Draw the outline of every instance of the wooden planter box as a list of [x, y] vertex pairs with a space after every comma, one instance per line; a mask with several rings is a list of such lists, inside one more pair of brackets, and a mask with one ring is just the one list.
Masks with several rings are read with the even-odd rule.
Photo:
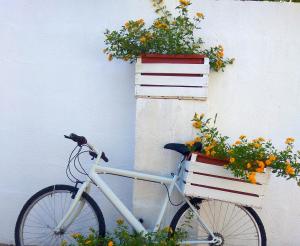
[[167, 98], [192, 99], [206, 99], [207, 95], [207, 91], [209, 68], [209, 59], [202, 55], [169, 55], [149, 54], [145, 54], [138, 58], [136, 65], [135, 86], [135, 93], [136, 97]]
[[266, 186], [267, 186], [270, 174], [269, 170], [265, 173], [257, 173], [256, 178], [257, 182], [256, 184], [252, 184], [238, 178], [234, 177], [230, 170], [226, 170], [222, 165], [229, 164], [225, 161], [207, 157], [203, 155], [199, 155], [193, 154], [190, 161], [186, 161], [185, 166], [185, 171], [183, 177], [183, 188], [185, 195], [193, 197], [200, 197], [208, 199], [213, 199], [230, 202], [246, 206], [261, 208]]

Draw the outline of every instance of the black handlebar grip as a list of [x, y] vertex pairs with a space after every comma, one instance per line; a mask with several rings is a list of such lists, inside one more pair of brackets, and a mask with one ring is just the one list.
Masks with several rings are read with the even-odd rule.
[[102, 152], [101, 156], [101, 160], [102, 159], [106, 162], [108, 162], [109, 161], [104, 152]]
[[72, 133], [68, 136], [64, 135], [65, 137], [65, 138], [73, 140], [75, 142], [80, 146], [85, 145], [83, 144], [87, 144], [87, 141], [85, 137], [83, 136], [79, 136], [73, 133]]

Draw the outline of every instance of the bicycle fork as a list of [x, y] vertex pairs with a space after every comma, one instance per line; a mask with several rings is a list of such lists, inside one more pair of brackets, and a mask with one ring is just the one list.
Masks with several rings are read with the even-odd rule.
[[83, 192], [89, 192], [90, 188], [91, 181], [89, 180], [85, 182], [84, 182], [77, 192], [70, 207], [67, 212], [62, 219], [55, 228], [54, 231], [55, 234], [63, 234], [74, 221], [80, 213], [85, 204], [86, 203], [82, 200], [81, 199]]

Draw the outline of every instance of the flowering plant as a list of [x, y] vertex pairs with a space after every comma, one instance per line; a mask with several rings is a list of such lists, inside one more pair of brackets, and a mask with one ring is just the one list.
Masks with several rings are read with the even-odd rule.
[[233, 144], [229, 144], [228, 141], [229, 137], [221, 135], [216, 126], [216, 116], [212, 124], [211, 119], [205, 119], [204, 114], [198, 115], [197, 112], [192, 120], [193, 125], [198, 131], [197, 137], [192, 141], [185, 143], [192, 152], [195, 151], [195, 143], [201, 142], [203, 146], [202, 153], [203, 154], [209, 157], [213, 157], [228, 161], [228, 165], [225, 165], [225, 168], [230, 169], [236, 177], [240, 177], [252, 183], [256, 183], [256, 173], [263, 173], [268, 166], [278, 177], [279, 175], [288, 179], [295, 179], [300, 186], [300, 151], [296, 152], [293, 151], [294, 145], [294, 139], [289, 137], [285, 140], [286, 147], [282, 150], [276, 149], [270, 140], [266, 140], [261, 137], [254, 139], [251, 142], [245, 135], [241, 135]]
[[[117, 222], [117, 226], [112, 234], [108, 234], [104, 237], [99, 237], [98, 233], [94, 230], [90, 228], [90, 234], [86, 236], [79, 233], [75, 233], [71, 236], [75, 239], [77, 246], [133, 246], [145, 245], [150, 246], [177, 246], [183, 240], [187, 237], [187, 233], [180, 229], [179, 229], [174, 232], [170, 227], [166, 227], [156, 232], [141, 233], [135, 232], [130, 231], [127, 225], [125, 225], [123, 220], [119, 219]], [[65, 240], [60, 246], [76, 246], [73, 244], [69, 245]]]
[[120, 30], [115, 31], [106, 30], [105, 35], [105, 41], [106, 47], [104, 51], [108, 56], [109, 61], [115, 58], [133, 62], [142, 54], [146, 53], [159, 54], [205, 54], [210, 60], [211, 68], [216, 71], [223, 70], [229, 64], [233, 63], [235, 59], [224, 58], [224, 51], [221, 45], [207, 49], [203, 49], [202, 46], [203, 42], [201, 38], [195, 38], [195, 30], [200, 29], [200, 22], [205, 18], [203, 13], [197, 12], [192, 20], [189, 16], [189, 12], [188, 8], [191, 3], [189, 0], [179, 0], [179, 4], [176, 8], [178, 15], [174, 16], [168, 11], [163, 3], [163, 0], [152, 0], [155, 12], [159, 15], [150, 26], [147, 27], [143, 19], [135, 20], [131, 20], [125, 23]]

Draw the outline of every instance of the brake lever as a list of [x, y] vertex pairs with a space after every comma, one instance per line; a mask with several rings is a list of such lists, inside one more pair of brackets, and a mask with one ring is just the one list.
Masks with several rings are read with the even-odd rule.
[[92, 157], [91, 160], [93, 160], [98, 157], [97, 153], [93, 152], [94, 151], [89, 151], [89, 153]]

